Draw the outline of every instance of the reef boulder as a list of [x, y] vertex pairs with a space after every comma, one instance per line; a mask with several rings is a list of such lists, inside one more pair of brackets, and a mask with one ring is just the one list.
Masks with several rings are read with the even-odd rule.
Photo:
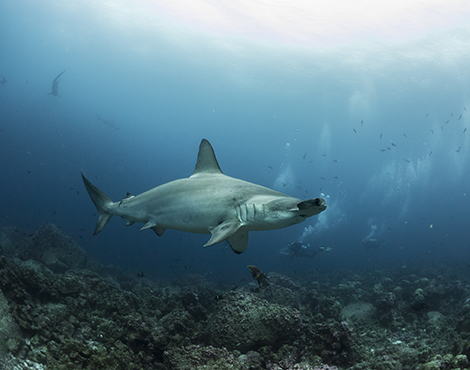
[[210, 317], [206, 330], [207, 341], [212, 345], [218, 347], [225, 347], [230, 350], [237, 350], [244, 352], [266, 346], [270, 346], [274, 349], [286, 344], [291, 344], [300, 337], [303, 327], [300, 311], [294, 308], [281, 306], [277, 304], [272, 304], [249, 293], [234, 290], [219, 301], [217, 309]]

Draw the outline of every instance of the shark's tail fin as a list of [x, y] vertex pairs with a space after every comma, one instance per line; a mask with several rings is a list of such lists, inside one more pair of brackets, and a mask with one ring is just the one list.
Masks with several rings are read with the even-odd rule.
[[114, 202], [103, 192], [91, 183], [82, 173], [82, 178], [86, 188], [89, 194], [99, 213], [99, 217], [95, 228], [94, 235], [98, 234], [106, 225], [109, 221], [113, 215], [113, 214], [109, 212], [110, 205]]

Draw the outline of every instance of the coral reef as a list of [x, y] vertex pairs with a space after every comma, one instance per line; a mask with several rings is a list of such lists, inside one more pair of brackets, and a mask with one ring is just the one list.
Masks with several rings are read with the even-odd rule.
[[32, 236], [10, 227], [0, 227], [0, 369], [218, 369], [309, 369], [320, 370], [352, 369], [445, 370], [469, 368], [470, 344], [470, 286], [463, 283], [465, 276], [449, 268], [418, 270], [404, 267], [396, 271], [344, 272], [333, 274], [304, 275], [301, 282], [273, 272], [268, 272], [270, 285], [260, 290], [250, 285], [234, 288], [215, 288], [213, 284], [200, 275], [185, 275], [170, 283], [127, 275], [118, 269], [103, 266], [91, 259], [78, 245], [55, 226], [46, 223]]

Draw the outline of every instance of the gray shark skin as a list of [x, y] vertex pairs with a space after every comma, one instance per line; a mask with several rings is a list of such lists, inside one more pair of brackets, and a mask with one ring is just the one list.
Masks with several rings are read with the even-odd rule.
[[306, 219], [325, 210], [327, 206], [324, 200], [320, 198], [305, 200], [298, 199], [265, 187], [224, 175], [220, 168], [211, 144], [204, 138], [200, 144], [195, 170], [190, 177], [169, 182], [135, 196], [129, 194], [119, 202], [114, 202], [82, 175], [82, 179], [89, 194], [99, 213], [99, 217], [95, 228], [94, 235], [98, 234], [105, 226], [113, 215], [121, 216], [130, 226], [136, 222], [144, 223], [143, 229], [151, 228], [160, 237], [167, 228], [194, 233], [211, 234], [211, 239], [203, 246], [210, 246], [227, 240], [235, 253], [241, 253], [246, 249], [248, 242], [248, 232], [254, 230], [270, 230], [282, 228], [302, 222]]
[[65, 70], [59, 74], [53, 81], [52, 83], [51, 92], [46, 95], [49, 95], [58, 96], [58, 86], [60, 79], [61, 75], [67, 70]]

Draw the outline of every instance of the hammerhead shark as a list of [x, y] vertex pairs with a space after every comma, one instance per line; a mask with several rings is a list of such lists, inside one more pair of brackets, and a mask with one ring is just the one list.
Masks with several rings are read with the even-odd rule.
[[58, 96], [58, 86], [60, 79], [61, 75], [67, 70], [65, 70], [59, 74], [53, 81], [52, 84], [52, 88], [51, 92], [46, 95], [49, 95]]
[[204, 138], [200, 144], [195, 170], [189, 178], [178, 179], [161, 185], [135, 196], [129, 194], [119, 202], [114, 202], [82, 175], [82, 179], [89, 194], [99, 213], [99, 217], [95, 228], [94, 235], [98, 234], [105, 226], [113, 215], [121, 216], [129, 225], [139, 222], [144, 224], [141, 230], [150, 228], [161, 237], [167, 228], [194, 233], [211, 234], [211, 238], [204, 246], [211, 246], [226, 240], [237, 254], [244, 252], [248, 243], [248, 232], [254, 230], [274, 230], [297, 224], [325, 210], [327, 206], [324, 199], [316, 198], [301, 200], [271, 189], [242, 180], [230, 177], [222, 173], [211, 144]]

